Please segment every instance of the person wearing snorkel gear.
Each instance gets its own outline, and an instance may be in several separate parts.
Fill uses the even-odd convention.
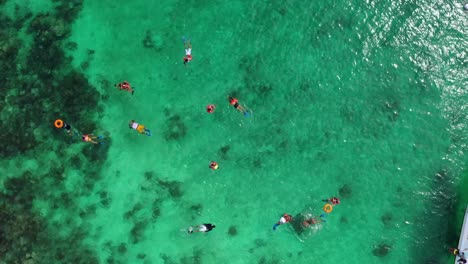
[[[190,62],[192,61],[192,57],[191,52],[192,46],[190,40],[191,39],[187,40],[184,39],[184,43],[185,55],[183,59],[185,65]]]
[[[213,113],[215,109],[215,105],[211,104],[209,105],[207,105],[206,110],[207,113],[211,114]]]
[[[86,134],[82,135],[82,140],[83,142],[87,142],[95,144],[102,144],[102,142],[98,142],[94,140],[99,139],[103,138],[101,137],[103,136],[96,136],[92,134]]]
[[[63,129],[65,129],[65,130],[69,136],[74,137],[76,135],[80,135],[80,134],[76,129],[72,129],[71,125],[66,122],[63,122]]]
[[[303,221],[302,224],[303,227],[309,227],[309,226],[318,224],[322,222],[326,222],[327,221],[321,218],[325,216],[325,215],[321,214],[319,219],[318,219],[315,217],[310,218]]]
[[[209,168],[213,170],[217,170],[219,167],[220,166],[216,163],[218,162],[212,161],[211,160],[209,167]]]
[[[63,130],[64,128],[69,135],[71,132],[71,125],[65,122],[63,122]]]
[[[460,252],[460,250],[456,248],[450,248],[449,250],[451,254],[453,254],[456,258],[458,257],[457,263],[458,262],[459,264],[463,264],[467,263],[467,260],[465,256],[464,252]]]
[[[333,197],[323,200],[322,201],[330,203],[334,206],[340,204],[340,199],[337,197]]]
[[[285,213],[280,219],[273,227],[273,230],[277,230],[275,229],[280,225],[288,223],[291,221],[292,221],[292,216],[288,214]]]
[[[204,224],[194,227],[189,227],[188,229],[188,233],[199,232],[209,232],[213,230],[216,226],[212,224]]]
[[[146,136],[151,136],[151,132],[150,130],[145,128],[145,126],[137,123],[133,120],[130,120],[129,123],[129,128],[135,130],[141,134],[148,135]]]
[[[129,92],[133,95],[135,91],[134,90],[131,86],[127,81],[124,81],[118,84],[113,85],[121,90],[124,90]]]
[[[242,113],[245,115],[243,116],[249,116],[249,112],[246,108],[239,104],[238,99],[230,96],[228,98],[230,105],[231,105],[236,109]]]

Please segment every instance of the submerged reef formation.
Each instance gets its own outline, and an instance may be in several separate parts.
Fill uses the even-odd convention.
[[[94,214],[98,205],[93,204],[83,205],[76,202],[81,197],[91,195],[94,186],[100,176],[98,163],[105,159],[110,142],[98,147],[84,144],[78,148],[84,150],[76,152],[72,158],[62,146],[79,141],[68,136],[62,131],[54,128],[53,123],[55,119],[62,118],[80,132],[89,133],[97,129],[94,114],[99,112],[99,102],[100,96],[81,71],[71,65],[72,57],[66,55],[65,49],[74,47],[67,40],[71,33],[72,23],[82,8],[83,0],[52,0],[54,8],[44,13],[35,13],[26,5],[15,5],[14,14],[6,14],[6,9],[2,7],[6,1],[0,1],[0,73],[0,107],[1,129],[0,140],[5,144],[0,144],[0,160],[18,160],[16,167],[11,168],[8,175],[2,175],[0,190],[0,258],[2,263],[99,263],[96,254],[91,247],[87,247],[83,241],[87,236],[86,219]],[[80,176],[86,179],[73,190],[67,190],[64,182],[67,177],[68,169],[87,171]],[[22,166],[29,160],[36,162],[41,170],[30,172]],[[101,192],[101,206],[106,206],[111,202],[106,193]],[[58,159],[53,161],[44,153],[54,153]],[[55,216],[61,215],[60,221]]]
[[[377,257],[383,257],[387,256],[390,251],[392,247],[391,246],[384,243],[381,243],[375,247],[374,248],[372,251],[372,254]]]

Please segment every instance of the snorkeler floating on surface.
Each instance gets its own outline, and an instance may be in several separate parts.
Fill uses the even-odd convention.
[[[207,113],[211,114],[212,113],[213,113],[215,109],[215,105],[211,104],[209,105],[207,105],[206,109]]]
[[[150,130],[145,128],[145,126],[137,123],[133,120],[130,120],[129,123],[129,128],[135,130],[141,134],[148,135],[146,136],[151,136],[151,132]]]
[[[68,123],[60,119],[56,119],[54,123],[54,126],[59,129],[64,129],[67,133],[69,136],[73,137],[76,135],[82,135],[77,130],[72,128],[72,126]]]
[[[219,167],[219,166],[215,161],[211,161],[209,167],[209,168],[213,170],[217,170]]]
[[[316,217],[312,217],[304,220],[302,223],[302,225],[304,228],[309,227],[309,226],[318,224],[322,222],[326,222],[327,221],[322,218],[326,216],[323,214],[321,214],[318,220]]]
[[[55,119],[54,125],[55,127],[60,129],[61,128],[65,129],[67,133],[71,134],[71,125],[70,125],[62,120],[61,119],[57,119],[56,121]]]
[[[185,55],[183,59],[185,66],[188,63],[192,61],[192,57],[191,52],[192,46],[190,40],[191,39],[186,39],[184,36],[183,38],[185,53]]]
[[[321,201],[330,203],[334,206],[340,204],[340,199],[337,197],[333,197],[329,198]]]
[[[239,111],[245,116],[247,117],[250,116],[250,111],[248,110],[243,106],[239,104],[238,99],[230,96],[231,97],[228,97],[229,102],[233,107]]]
[[[127,81],[124,81],[118,84],[113,85],[121,90],[124,90],[129,92],[133,95],[135,91]]]
[[[280,219],[273,227],[273,230],[277,230],[275,229],[280,225],[287,223],[290,223],[288,222],[292,221],[292,216],[288,214],[285,213]]]
[[[104,137],[102,136],[95,136],[92,134],[85,134],[83,135],[82,136],[82,140],[83,142],[87,142],[95,144],[103,144],[103,142],[95,141],[97,139],[101,139]]]
[[[197,226],[193,227],[189,227],[187,230],[188,233],[199,232],[209,232],[213,230],[216,226],[212,224],[204,224]]]

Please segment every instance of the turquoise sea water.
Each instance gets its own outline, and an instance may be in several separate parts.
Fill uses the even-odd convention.
[[[448,263],[448,247],[456,246],[460,212],[466,204],[467,124],[467,13],[462,10],[462,2],[434,1],[361,2],[349,1],[307,3],[303,1],[106,1],[8,1],[3,1],[1,41],[3,96],[1,107],[2,129],[2,174],[0,263],[269,263]],[[343,201],[328,214],[326,222],[304,242],[299,240],[290,226],[283,225],[273,232],[272,227],[285,212],[294,215],[302,212],[323,213],[323,198],[339,196]],[[67,121],[80,134],[92,133],[105,136],[103,145],[88,145],[52,126],[57,117]],[[186,234],[185,227],[209,222],[218,226],[208,234]],[[232,95],[253,112],[248,119],[229,105],[227,96]],[[183,66],[183,36],[191,38],[193,61]],[[127,128],[132,118],[153,131],[149,138]],[[127,79],[135,88],[135,95],[116,89],[113,85]],[[217,105],[214,114],[206,114],[205,105]],[[218,171],[208,169],[209,161],[218,161]]]

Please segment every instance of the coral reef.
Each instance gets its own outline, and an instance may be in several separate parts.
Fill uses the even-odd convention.
[[[155,49],[155,50],[159,51],[163,48],[164,44],[164,42],[160,34],[158,34],[151,30],[147,30],[145,34],[145,37],[142,42],[144,47],[147,48]]]
[[[155,220],[161,215],[161,211],[160,207],[161,201],[158,199],[156,199],[152,204],[152,215],[151,215],[153,220]]]
[[[392,247],[384,243],[380,243],[379,245],[372,250],[372,254],[375,256],[380,257],[385,257],[389,252],[391,248]]]
[[[352,189],[350,185],[346,184],[342,186],[339,190],[339,194],[341,198],[350,198],[352,195]]]
[[[392,224],[393,216],[391,213],[385,213],[385,214],[381,216],[381,220],[384,225],[386,226],[390,226]]]
[[[180,115],[174,114],[167,119],[167,123],[166,130],[164,133],[164,136],[167,141],[174,140],[179,140],[183,138],[186,134],[187,132],[187,128],[182,119]]]
[[[234,226],[230,226],[228,232],[228,233],[230,236],[234,236],[237,235],[238,232],[236,227]]]
[[[74,69],[70,63],[72,58],[66,56],[63,50],[71,33],[71,26],[82,7],[82,0],[53,0],[55,9],[33,15],[27,6],[15,5],[15,16],[12,20],[4,14],[5,10],[0,8],[0,62],[1,80],[0,106],[2,129],[0,139],[10,144],[0,144],[0,158],[12,159],[19,157],[41,160],[37,155],[44,152],[44,147],[57,154],[58,160],[42,166],[50,169],[24,173],[19,176],[5,179],[3,188],[0,194],[0,258],[2,263],[98,263],[94,250],[87,247],[83,241],[88,235],[85,225],[79,225],[96,212],[96,205],[87,205],[79,209],[75,202],[79,197],[91,195],[101,170],[95,165],[106,158],[109,144],[100,146],[91,150],[90,146],[84,146],[84,156],[66,156],[64,149],[47,144],[51,134],[56,138],[73,143],[72,138],[53,127],[53,121],[58,118],[65,118],[75,128],[86,133],[97,130],[93,117],[100,109],[98,104],[100,96],[79,69]],[[88,174],[84,182],[73,191],[66,191],[64,181],[70,168],[85,168]],[[106,192],[101,192],[101,204],[107,207],[111,202]],[[52,220],[57,213],[63,216],[62,221]],[[32,39],[32,43],[24,38],[25,34]],[[75,47],[68,42],[68,49]],[[36,204],[41,204],[39,209]],[[0,1],[0,5],[6,1]]]
[[[160,187],[168,191],[169,194],[171,198],[176,199],[178,199],[182,197],[183,196],[183,192],[181,188],[181,182],[176,181],[164,180],[158,178],[157,181]]]
[[[228,152],[230,151],[231,147],[230,145],[224,145],[226,146],[222,146],[219,150],[219,155],[222,160],[227,160],[228,158]]]
[[[131,240],[133,244],[137,244],[139,242],[143,239],[143,234],[148,223],[148,221],[137,221],[133,226],[131,229],[130,234],[130,240]]]
[[[190,205],[191,216],[192,220],[194,220],[200,216],[202,212],[203,208],[203,205],[199,203],[200,204],[195,204],[191,206]]]

